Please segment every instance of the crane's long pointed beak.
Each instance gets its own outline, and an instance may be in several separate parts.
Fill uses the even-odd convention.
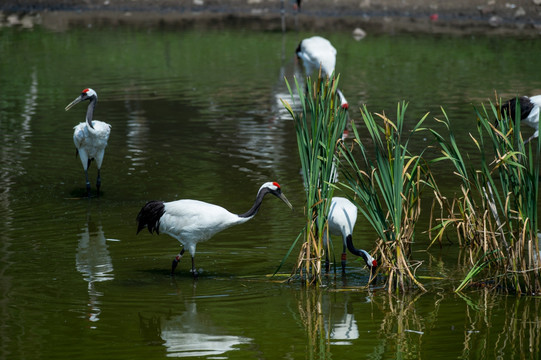
[[[67,111],[71,108],[78,103],[82,101],[82,97],[80,96],[78,97],[65,107],[65,111]]]
[[[291,209],[293,210],[293,206],[291,204],[282,192],[279,197],[282,201],[286,203],[290,208]]]

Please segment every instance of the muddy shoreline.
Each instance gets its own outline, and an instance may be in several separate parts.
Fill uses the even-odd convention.
[[[30,27],[40,25],[48,29],[59,31],[82,26],[107,26],[166,27],[187,29],[202,28],[208,29],[237,28],[270,31],[281,31],[284,23],[286,30],[317,31],[352,31],[356,28],[361,28],[369,34],[423,33],[469,35],[473,34],[523,36],[534,37],[541,35],[541,0],[502,1],[498,0],[456,0],[450,1],[402,0],[303,0],[301,11],[297,11],[295,3],[290,0],[223,0],[108,0],[92,1],[70,0],[5,0],[0,5],[0,25]],[[282,14],[285,20],[282,24]]]

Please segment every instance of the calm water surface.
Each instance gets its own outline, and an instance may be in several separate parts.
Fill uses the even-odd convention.
[[[426,234],[417,235],[414,257],[424,261],[418,274],[442,279],[424,280],[430,292],[391,296],[377,288],[365,289],[368,274],[358,261],[349,260],[346,276],[328,276],[322,289],[306,289],[297,283],[285,284],[271,277],[303,225],[303,194],[293,126],[279,100],[290,100],[283,78],[292,81],[297,68],[292,54],[299,40],[311,34],[287,33],[161,31],[85,28],[60,33],[0,29],[0,359],[156,359],[176,356],[215,359],[330,359],[539,358],[541,318],[539,298],[515,298],[472,290],[460,297],[451,291],[467,270],[455,244],[425,252],[428,242]],[[467,133],[476,131],[473,107],[494,98],[494,90],[503,96],[541,93],[541,83],[536,76],[541,62],[541,46],[538,41],[501,38],[475,38],[376,36],[357,42],[345,34],[325,34],[339,50],[337,69],[342,75],[341,86],[350,103],[352,119],[359,119],[357,108],[365,103],[371,111],[393,114],[399,101],[406,100],[412,123],[429,111],[430,119],[441,116],[440,105],[447,111],[465,150],[474,149]],[[296,210],[291,213],[282,202],[268,197],[254,220],[226,231],[198,247],[196,263],[202,274],[196,282],[189,276],[189,260],[180,263],[175,277],[169,277],[170,264],[179,247],[175,239],[142,233],[135,237],[135,217],[146,200],[194,198],[218,204],[238,213],[248,210],[259,187],[265,181],[278,181]],[[88,86],[100,94],[95,117],[113,125],[102,171],[102,196],[85,199],[84,174],[72,142],[73,126],[84,120],[85,104],[65,112],[64,107]],[[371,251],[376,235],[360,219],[353,234],[358,246]],[[444,169],[436,169],[450,192],[456,181]],[[288,273],[296,259],[293,253],[280,271]],[[420,136],[413,147],[424,148],[430,140]],[[92,166],[90,175],[94,184],[97,170]]]

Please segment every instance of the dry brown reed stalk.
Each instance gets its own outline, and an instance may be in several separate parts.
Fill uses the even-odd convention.
[[[495,289],[524,294],[541,294],[540,268],[534,264],[534,258],[538,256],[537,219],[537,207],[540,149],[540,141],[535,145],[530,144],[526,147],[521,135],[519,121],[509,121],[501,116],[498,106],[491,103],[490,110],[483,106],[481,110],[476,109],[478,124],[478,137],[470,136],[482,157],[478,169],[466,164],[453,136],[447,116],[443,122],[449,130],[448,140],[431,129],[442,150],[443,156],[433,161],[450,161],[455,165],[456,173],[461,180],[461,197],[450,202],[446,199],[437,199],[438,203],[447,210],[447,216],[440,216],[438,225],[431,228],[439,230],[433,241],[440,241],[445,229],[455,225],[461,244],[469,249],[471,269],[455,291],[461,291],[478,276],[482,275],[485,282]],[[487,152],[487,148],[492,148],[492,153]],[[515,119],[521,119],[518,113]]]

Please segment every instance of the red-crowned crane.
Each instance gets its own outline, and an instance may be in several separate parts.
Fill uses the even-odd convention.
[[[307,77],[315,71],[319,71],[321,67],[322,76],[331,76],[335,69],[337,51],[327,39],[319,36],[315,36],[305,39],[300,42],[296,50],[296,56],[301,59]],[[349,106],[347,100],[339,89],[337,89],[337,93],[340,99],[342,108],[347,109]]]
[[[83,90],[81,94],[73,101],[65,107],[66,112],[75,105],[80,102],[87,100],[89,101],[86,116],[86,121],[81,123],[74,127],[73,139],[76,148],[76,152],[79,156],[84,169],[86,181],[86,185],[88,196],[90,196],[90,184],[88,176],[88,168],[92,160],[96,161],[98,171],[96,187],[98,196],[101,184],[101,176],[100,171],[104,156],[106,146],[109,138],[111,125],[101,121],[92,120],[93,113],[98,99],[97,94],[93,89],[88,88]]]
[[[143,228],[147,227],[150,233],[156,232],[156,234],[165,233],[176,239],[184,246],[172,263],[171,273],[172,275],[186,248],[190,253],[192,261],[192,271],[194,278],[198,275],[195,268],[194,259],[197,243],[208,240],[217,233],[234,225],[245,223],[256,215],[266,194],[271,194],[283,200],[292,210],[292,206],[282,192],[279,184],[275,182],[267,182],[260,187],[253,205],[247,212],[238,215],[230,212],[224,208],[216,205],[196,200],[185,199],[170,202],[156,201],[149,201],[142,208],[137,216],[137,235]]]
[[[541,101],[541,95],[531,96],[533,97],[523,96],[518,98],[518,104],[520,107],[520,121],[536,130],[533,135],[524,142],[527,143],[533,139],[538,137],[539,133],[539,121]],[[517,98],[513,98],[502,104],[501,109],[502,116],[506,112],[508,119],[515,119],[516,112]]]
[[[352,241],[352,235],[357,216],[357,208],[352,202],[345,198],[341,197],[333,197],[329,208],[328,221],[329,231],[331,235],[342,236],[343,242],[343,250],[341,259],[342,271],[345,272],[346,260],[346,248],[353,254],[362,257],[370,270],[372,270],[377,267],[377,261],[365,250],[355,248]],[[327,273],[329,270],[328,248],[326,254],[326,261],[325,266]],[[327,241],[326,234],[324,234],[324,245],[327,246]]]

